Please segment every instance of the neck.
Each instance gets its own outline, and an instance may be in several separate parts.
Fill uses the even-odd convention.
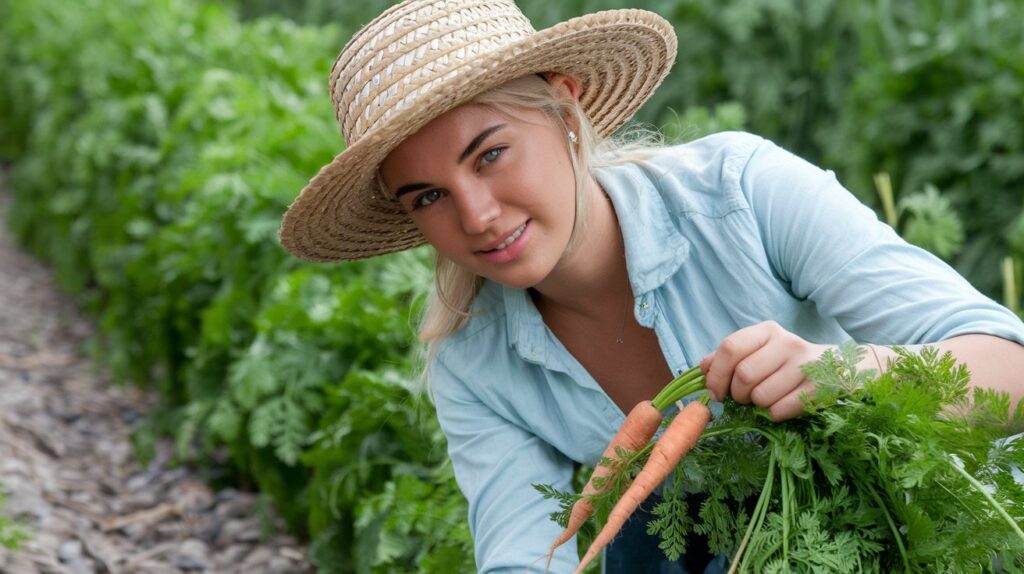
[[[621,309],[625,299],[633,296],[628,276],[623,239],[614,209],[609,199],[594,181],[587,212],[588,218],[581,239],[574,250],[565,256],[552,273],[533,289],[534,301],[542,312],[553,307],[596,320],[606,319],[610,310]]]

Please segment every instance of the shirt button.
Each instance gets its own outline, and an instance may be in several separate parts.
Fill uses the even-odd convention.
[[[649,303],[645,300],[643,300],[640,305],[641,309],[646,310],[649,308]]]

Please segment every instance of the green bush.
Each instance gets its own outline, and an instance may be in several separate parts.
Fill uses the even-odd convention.
[[[1007,240],[1022,212],[1021,192],[1024,188],[1024,119],[1020,113],[1024,87],[1024,7],[1020,2],[943,2],[936,0],[905,2],[880,1],[857,4],[859,63],[851,79],[836,122],[820,131],[818,139],[827,161],[842,172],[855,190],[868,190],[873,172],[884,170],[892,174],[898,190],[910,194],[934,185],[962,217],[967,242],[952,263],[980,289],[994,296],[998,294],[1000,261],[1008,252]]]
[[[342,148],[323,80],[337,50],[338,29],[301,26],[276,17],[241,23],[222,7],[177,0],[64,2],[17,0],[1,4],[0,34],[13,40],[0,46],[0,149],[15,160],[10,182],[15,195],[9,226],[29,250],[52,263],[61,286],[76,294],[99,321],[102,335],[92,344],[95,356],[111,367],[117,381],[156,386],[164,400],[136,441],[143,447],[165,432],[176,436],[181,459],[203,467],[212,478],[252,484],[270,495],[292,530],[311,536],[316,562],[324,572],[448,572],[472,569],[471,544],[464,523],[465,508],[446,463],[445,442],[418,381],[412,318],[431,277],[426,253],[413,252],[340,266],[307,265],[285,254],[275,240],[282,213],[310,177]],[[216,461],[229,454],[230,473]]]

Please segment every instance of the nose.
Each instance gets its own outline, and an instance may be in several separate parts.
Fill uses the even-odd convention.
[[[480,234],[488,230],[491,224],[501,214],[501,205],[489,187],[485,185],[477,185],[473,186],[467,186],[452,192],[455,201],[460,223],[464,232],[471,235]]]

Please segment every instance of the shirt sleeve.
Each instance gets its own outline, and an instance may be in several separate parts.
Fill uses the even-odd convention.
[[[533,488],[532,484],[550,484],[560,491],[571,491],[573,468],[570,460],[537,436],[501,417],[474,394],[470,382],[461,380],[436,357],[430,368],[430,378],[440,424],[448,440],[448,449],[458,485],[467,499],[469,527],[474,541],[477,571],[486,574],[507,574],[540,573],[544,571],[547,550],[562,530],[549,516],[559,509],[557,501],[545,499]],[[571,573],[578,563],[575,537],[556,551],[549,574]]]
[[[931,343],[967,333],[985,333],[1024,343],[1024,326],[1018,316],[979,292],[945,262],[923,249],[906,242],[838,182],[833,173],[819,168],[765,140],[752,153],[739,178],[742,193],[748,197],[771,265],[797,298],[814,301],[820,313],[835,318],[856,341],[884,344],[908,344]]]

